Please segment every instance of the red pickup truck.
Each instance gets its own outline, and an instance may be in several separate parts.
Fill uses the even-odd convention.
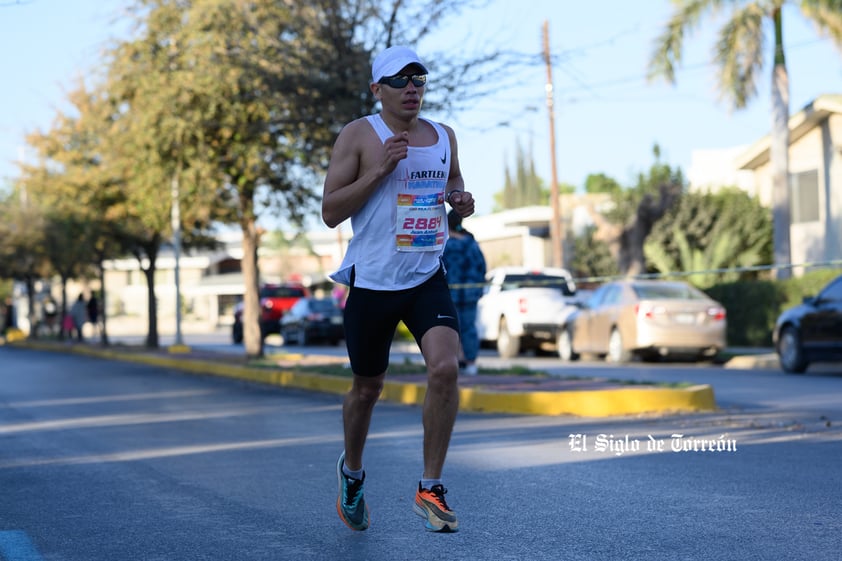
[[[283,284],[265,284],[261,286],[259,294],[260,302],[260,316],[259,321],[262,338],[272,333],[280,333],[280,319],[300,298],[308,296],[310,292],[303,285],[292,283]],[[243,325],[242,321],[243,303],[239,302],[234,310],[234,323],[232,327],[232,339],[235,344],[241,343],[243,339]]]

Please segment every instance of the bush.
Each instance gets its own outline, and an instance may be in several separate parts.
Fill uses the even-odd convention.
[[[717,284],[705,290],[711,297],[723,304],[727,311],[727,341],[729,346],[767,347],[772,345],[772,332],[777,318],[781,312],[801,303],[804,297],[816,295],[828,282],[839,275],[842,270],[837,268],[811,271],[800,277],[796,277],[783,281],[742,281]]]
[[[770,346],[772,342],[772,330],[782,304],[786,300],[784,292],[779,283],[772,281],[740,281],[715,285],[706,290],[711,297],[723,304],[727,312],[727,341],[729,346]]]

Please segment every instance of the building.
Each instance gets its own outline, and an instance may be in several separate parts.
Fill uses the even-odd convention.
[[[790,204],[791,222],[790,229],[791,263],[796,264],[823,263],[842,259],[842,139],[842,95],[821,95],[789,118],[790,141],[789,158],[790,182]],[[726,186],[735,186],[758,198],[761,204],[771,208],[773,200],[770,153],[771,135],[767,135],[749,146],[739,146],[723,149],[694,151],[688,176],[691,190],[714,191]]]
[[[790,228],[791,262],[795,264],[827,262],[842,259],[842,95],[824,95],[818,97],[789,119],[790,142],[789,153],[791,223]],[[772,186],[770,154],[771,137],[767,135],[748,148],[736,161],[737,169],[752,171],[754,189],[763,204],[772,206]]]

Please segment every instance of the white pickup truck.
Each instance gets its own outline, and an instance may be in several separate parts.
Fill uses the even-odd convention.
[[[568,270],[557,268],[543,268],[535,270],[519,267],[500,267],[487,272],[484,293],[478,302],[477,327],[481,344],[485,346],[495,344],[500,357],[510,358],[528,349],[538,349],[545,341],[555,345],[558,327],[563,322],[566,315],[575,311],[576,286]]]

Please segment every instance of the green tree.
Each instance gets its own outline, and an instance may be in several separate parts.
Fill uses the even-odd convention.
[[[606,213],[606,219],[622,227],[619,239],[619,272],[630,277],[646,272],[644,250],[644,243],[655,225],[681,197],[685,187],[683,176],[680,169],[673,169],[668,164],[660,162],[660,149],[656,144],[652,149],[655,160],[647,174],[638,174],[637,184],[633,187],[619,191],[613,197],[613,209]]]
[[[796,2],[784,0],[681,0],[674,2],[675,9],[662,34],[658,37],[650,63],[650,77],[663,77],[674,84],[676,66],[681,63],[685,35],[699,24],[704,17],[716,17],[725,9],[731,9],[730,17],[719,30],[714,56],[717,72],[719,92],[734,108],[743,109],[757,93],[757,80],[765,61],[773,61],[771,79],[772,117],[770,157],[772,169],[774,238],[774,254],[775,264],[783,267],[776,272],[780,278],[788,278],[792,272],[786,267],[791,261],[790,245],[789,160],[789,79],[784,51],[783,30],[784,13],[787,5],[797,6],[805,17],[811,21],[821,33],[829,35],[842,49],[842,3],[838,0],[801,0]],[[767,42],[770,35],[774,42],[767,48]]]
[[[26,288],[29,313],[28,318],[30,326],[34,327],[36,323],[34,302],[35,282],[44,276],[49,270],[49,264],[45,252],[44,226],[46,221],[44,211],[37,202],[31,198],[24,187],[17,183],[8,194],[0,200],[0,277],[22,281]]]
[[[494,195],[495,204],[493,210],[498,211],[536,205],[549,205],[549,189],[545,186],[543,180],[536,174],[534,159],[531,149],[527,153],[518,141],[516,148],[514,171],[510,170],[508,163],[504,167],[504,185],[502,190]]]
[[[570,265],[575,277],[582,279],[592,279],[615,276],[619,273],[617,262],[611,252],[607,243],[595,238],[596,227],[590,226],[582,235],[574,237],[574,255]]]
[[[257,320],[259,313],[257,251],[261,229],[258,221],[271,212],[297,227],[317,209],[320,180],[336,136],[344,123],[371,112],[375,102],[368,92],[371,52],[398,42],[412,44],[429,33],[445,14],[471,2],[431,0],[409,4],[402,2],[371,3],[363,0],[316,0],[312,2],[278,2],[274,0],[135,0],[132,6],[138,37],[111,52],[109,87],[125,114],[128,133],[123,140],[147,163],[131,179],[148,195],[143,202],[162,223],[152,231],[164,234],[168,198],[162,190],[178,184],[193,196],[191,207],[217,210],[206,217],[238,224],[243,232],[244,314],[244,344],[249,357],[264,354]],[[442,73],[439,82],[443,92],[429,96],[427,107],[450,108],[447,93],[460,84]],[[454,66],[452,74],[465,70]]]
[[[21,166],[21,181],[46,210],[47,218],[45,233],[50,239],[46,253],[54,271],[61,279],[62,311],[67,312],[66,282],[71,278],[92,276],[98,273],[103,294],[102,307],[106,310],[104,261],[125,253],[140,254],[137,248],[145,243],[139,217],[145,206],[136,202],[131,190],[131,170],[140,167],[129,144],[124,144],[113,132],[116,116],[111,99],[100,90],[91,90],[81,83],[67,95],[73,110],[69,113],[58,113],[50,129],[45,132],[36,131],[28,135],[27,141],[38,157],[35,164]],[[108,343],[106,314],[103,314],[102,342]],[[152,328],[149,333],[156,336],[157,330]]]
[[[703,273],[688,276],[688,280],[705,289],[717,282],[732,282],[757,278],[757,272],[715,272],[723,269],[752,268],[769,262],[772,252],[772,224],[768,211],[755,199],[736,187],[713,193],[689,193],[656,224],[645,245],[645,251],[648,262],[656,270],[663,273],[686,273],[698,271]]]
[[[274,162],[275,148],[281,144],[266,122],[272,98],[265,80],[259,81],[261,56],[255,56],[248,65],[236,58],[248,47],[252,56],[262,43],[250,37],[271,34],[269,29],[259,31],[248,27],[251,17],[257,17],[244,2],[137,0],[132,7],[136,29],[134,39],[118,44],[108,54],[106,87],[117,116],[108,136],[116,166],[123,170],[127,200],[123,208],[129,220],[130,252],[138,259],[147,281],[149,329],[146,344],[150,347],[158,347],[155,283],[157,256],[178,229],[187,245],[207,245],[214,220],[236,222],[238,207],[245,206],[243,213],[249,217],[257,180]],[[249,272],[248,264],[256,259],[256,249],[246,245],[256,241],[256,226],[245,243],[244,271]],[[252,172],[249,178],[234,174],[238,169]],[[242,199],[238,199],[236,185],[245,185]],[[255,354],[263,352],[258,335]],[[224,33],[222,19],[230,26]],[[253,71],[247,78],[245,68]]]
[[[590,194],[595,193],[608,193],[615,194],[622,191],[622,186],[614,179],[602,173],[590,174],[586,177],[585,184],[585,192]]]

